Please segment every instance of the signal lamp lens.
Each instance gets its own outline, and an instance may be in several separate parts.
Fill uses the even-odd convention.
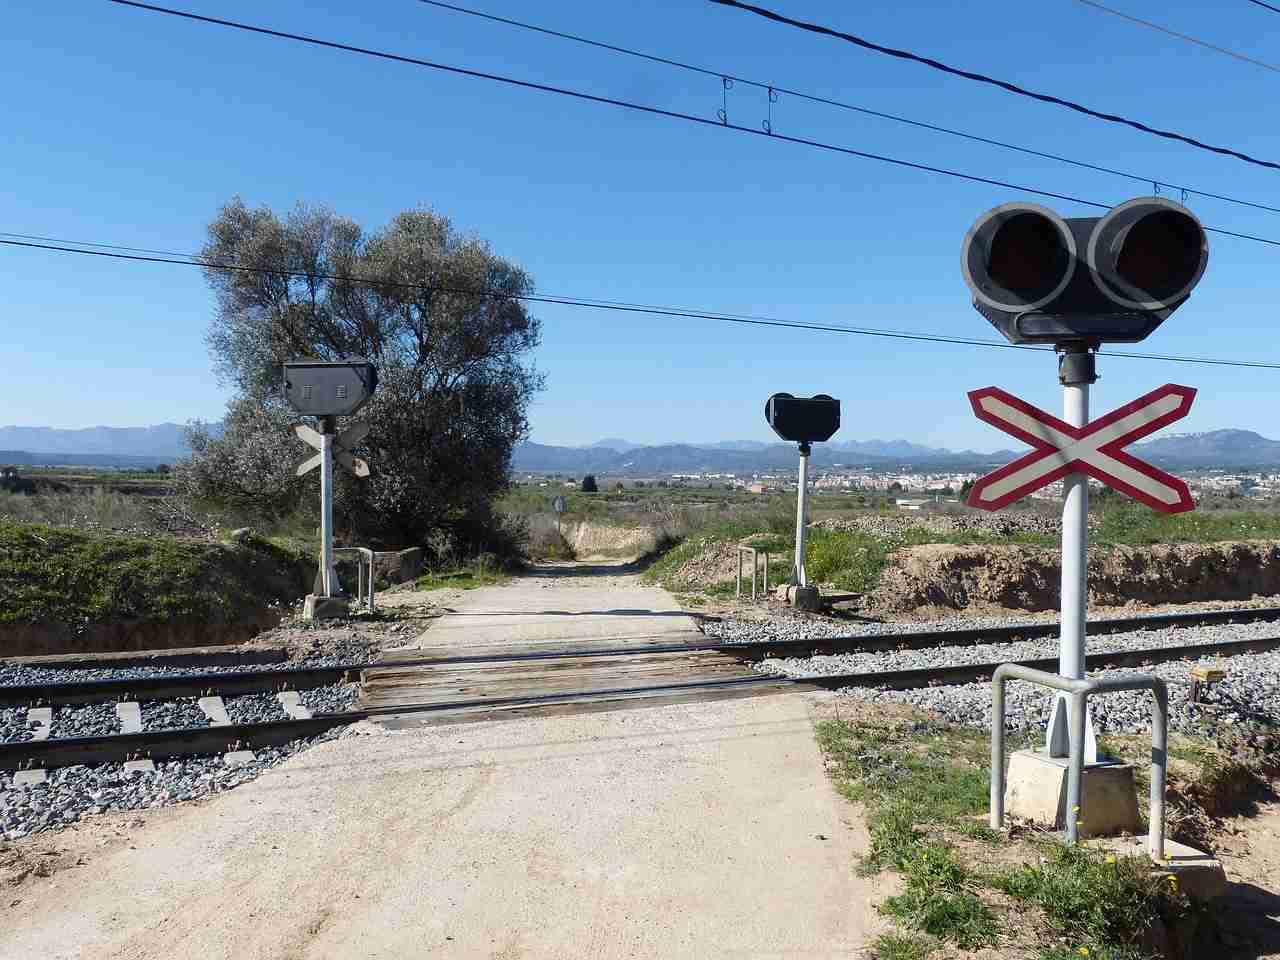
[[[1061,233],[1053,222],[1035,213],[1028,212],[1013,216],[1003,222],[992,237],[987,260],[988,273],[995,283],[1027,302],[1038,301],[1051,294],[1058,286],[1067,267],[1068,255]]]
[[[1197,223],[1178,211],[1166,210],[1146,216],[1135,223],[1121,242],[1116,262],[1116,273],[1127,283],[1149,295],[1149,299],[1165,301],[1178,295],[1197,274],[1202,253],[1203,235]]]

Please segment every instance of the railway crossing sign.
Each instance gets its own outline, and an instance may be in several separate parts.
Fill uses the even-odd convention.
[[[370,471],[367,462],[360,458],[354,456],[348,451],[368,435],[370,427],[367,421],[361,421],[352,425],[341,433],[332,437],[332,455],[335,462],[341,465],[356,476],[363,478],[369,476]],[[323,460],[324,435],[310,427],[303,424],[295,424],[294,430],[298,438],[319,452],[298,466],[295,474],[300,477],[321,465]]]
[[[1124,447],[1189,414],[1196,389],[1169,383],[1078,428],[994,386],[968,393],[976,417],[1032,445],[1033,452],[977,480],[968,499],[969,506],[995,511],[1071,473],[1083,473],[1163,513],[1180,513],[1195,507],[1185,482],[1124,451]]]

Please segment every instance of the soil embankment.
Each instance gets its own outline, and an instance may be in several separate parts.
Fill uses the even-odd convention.
[[[277,624],[289,604],[307,592],[315,565],[259,538],[247,535],[234,544],[199,542],[161,536],[141,538],[92,534],[35,525],[0,524],[0,655],[13,656],[182,647],[242,642]]]
[[[1089,551],[1089,603],[1102,606],[1248,600],[1254,597],[1280,595],[1280,544],[1274,540],[1098,548]],[[988,606],[1033,611],[1055,610],[1060,604],[1060,558],[1057,550],[1010,546],[963,546],[932,544],[901,549],[892,556],[870,600],[873,606],[888,611],[904,611],[927,606],[957,609]]]
[[[575,556],[581,559],[590,557],[629,558],[638,557],[653,551],[658,543],[659,531],[652,527],[627,527],[589,522],[564,525],[565,537],[573,547]]]

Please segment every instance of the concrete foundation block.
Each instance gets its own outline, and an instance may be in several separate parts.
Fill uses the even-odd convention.
[[[814,586],[798,586],[793,589],[792,596],[792,603],[795,609],[805,612],[818,612],[821,606],[818,588]]]
[[[27,713],[27,721],[31,735],[31,740],[36,741],[46,740],[50,737],[53,712],[52,707],[31,707]]]
[[[340,597],[326,597],[310,594],[305,598],[303,615],[305,619],[317,620],[347,618],[350,614],[349,599]]]
[[[46,782],[47,778],[47,770],[43,768],[33,768],[33,769],[14,771],[12,783],[14,787],[25,787]]]
[[[229,752],[223,755],[223,760],[226,765],[232,767],[238,767],[253,763],[256,759],[254,751],[250,750],[242,750]]]
[[[151,773],[155,772],[155,767],[154,762],[150,759],[137,759],[124,762],[123,766],[124,772],[138,772]]]
[[[1158,862],[1160,873],[1176,878],[1178,887],[1189,896],[1204,901],[1212,900],[1225,893],[1228,883],[1222,863],[1210,854],[1171,840],[1166,840],[1164,847],[1165,860]],[[1110,838],[1099,841],[1097,847],[1111,852],[1118,856],[1146,856],[1148,852],[1146,836],[1136,837]]]
[[[276,694],[276,698],[287,715],[292,719],[308,719],[312,717],[312,711],[302,702],[299,691],[281,691]]]
[[[196,704],[209,720],[211,726],[223,726],[230,725],[231,721],[227,712],[222,698],[218,696],[199,697]]]
[[[1068,764],[1067,758],[1052,758],[1039,751],[1024,750],[1013,753],[1009,759],[1005,797],[1006,814],[1054,827],[1064,828],[1068,813],[1080,822],[1078,836],[1085,837],[1136,833],[1139,827],[1137,800],[1133,767],[1128,764],[1105,762],[1087,765],[1082,772],[1080,811],[1066,811]]]
[[[142,732],[143,726],[139,702],[120,702],[115,705],[115,711],[120,724],[120,732],[125,734]]]

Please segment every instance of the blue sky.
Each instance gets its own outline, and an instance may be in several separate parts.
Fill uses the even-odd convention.
[[[997,336],[969,305],[957,262],[967,225],[986,208],[1024,195],[735,133],[192,23],[94,0],[7,0],[0,49],[1,231],[194,252],[218,206],[234,195],[283,210],[300,200],[326,204],[374,228],[407,206],[430,205],[531,271],[541,292],[966,336]],[[546,336],[535,358],[549,385],[530,412],[535,440],[579,444],[610,435],[642,442],[770,438],[760,408],[770,392],[831,393],[844,401],[842,439],[903,437],[942,446],[996,449],[1008,443],[970,414],[964,391],[994,383],[1055,411],[1060,403],[1052,358],[1014,351],[933,345],[539,305]],[[1067,112],[697,0],[519,3],[514,0],[472,0],[478,8],[863,105],[1280,207],[1280,174]],[[0,248],[0,327],[6,352],[0,425],[136,425],[219,416],[227,396],[213,379],[203,341],[214,303],[198,270]],[[872,4],[777,0],[776,9],[1278,161],[1280,130],[1270,119],[1280,76],[1108,17],[1073,1]],[[722,91],[714,80],[400,0],[258,4],[235,0],[173,0],[191,10],[715,117]],[[1113,203],[1151,191],[1148,186],[783,97],[772,107],[775,130]],[[1280,248],[1211,236],[1210,268],[1193,298],[1141,347],[1153,352],[1277,360],[1274,318]],[[1251,428],[1276,438],[1276,372],[1102,358],[1095,415],[1169,380],[1201,388],[1192,416],[1178,429]],[[1253,5],[1114,0],[1126,11],[1264,59],[1280,60],[1280,16]],[[1205,224],[1280,238],[1280,216],[1192,197]],[[739,86],[728,92],[730,119],[753,126],[765,118],[764,93]],[[1070,217],[1094,212],[1044,200]]]

